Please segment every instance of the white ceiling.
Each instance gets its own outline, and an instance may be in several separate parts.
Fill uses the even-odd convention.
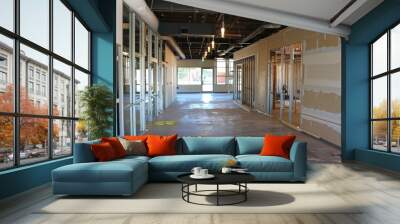
[[[226,1],[250,5],[267,9],[272,9],[277,10],[308,17],[320,19],[329,20],[338,12],[350,2],[350,0],[250,0],[246,1],[240,0],[226,0]]]
[[[350,7],[345,10],[337,20],[332,23],[332,20],[338,12],[339,12],[352,0],[165,0],[171,2],[228,14],[279,24],[323,33],[334,34],[339,36],[346,37],[350,34],[350,26],[382,2],[384,0],[355,0]]]

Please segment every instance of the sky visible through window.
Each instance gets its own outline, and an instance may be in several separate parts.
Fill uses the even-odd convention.
[[[26,38],[48,49],[48,43],[49,21],[48,14],[48,0],[21,0],[21,35]],[[59,29],[55,26],[64,24],[71,24],[71,17],[69,17],[62,2],[58,0],[54,0],[54,13],[55,22],[54,25],[54,31],[59,33],[53,35],[54,43],[71,43],[72,33],[65,26]],[[0,25],[6,28],[13,28],[13,0],[0,0]],[[88,50],[82,50],[85,46],[88,49],[88,43],[80,44],[78,40],[76,48],[83,52],[76,55],[75,56],[77,62],[82,62],[80,65],[88,69]],[[46,57],[29,47],[21,47],[23,53],[44,64],[48,64],[47,57]],[[57,53],[71,61],[71,45],[65,44],[57,44]],[[87,32],[83,26],[78,26],[76,34],[76,39],[81,40],[88,40]],[[0,41],[8,45],[12,46],[9,40],[0,35]],[[42,24],[42,26],[38,26],[37,24]],[[68,70],[66,74],[70,73]]]

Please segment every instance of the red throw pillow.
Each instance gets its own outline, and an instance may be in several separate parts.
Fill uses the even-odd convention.
[[[108,161],[116,159],[117,157],[113,148],[111,144],[107,142],[102,142],[104,143],[94,144],[91,145],[91,149],[97,161],[103,162],[104,161]]]
[[[146,141],[148,149],[148,156],[152,157],[164,155],[176,155],[176,146],[177,136],[176,134],[171,136],[166,136],[150,135],[148,136]]]
[[[103,137],[101,140],[101,142],[106,142],[110,143],[110,144],[114,150],[117,157],[118,158],[124,157],[126,156],[126,152],[123,146],[120,142],[117,137]]]
[[[124,139],[131,141],[139,141],[146,142],[148,136],[124,136]]]
[[[262,149],[260,155],[265,156],[278,156],[283,157],[289,159],[290,157],[290,150],[292,145],[295,140],[296,136],[289,135],[287,136],[276,136],[267,134],[264,138],[264,144]]]

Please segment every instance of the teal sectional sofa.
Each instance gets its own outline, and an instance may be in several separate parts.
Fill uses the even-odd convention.
[[[90,146],[99,141],[94,141],[75,144],[74,163],[69,165],[58,168],[52,171],[53,194],[82,195],[132,195],[143,185],[149,181],[154,182],[175,181],[178,175],[190,172],[193,167],[199,166],[208,169],[212,172],[218,172],[230,160],[236,160],[240,167],[245,168],[256,177],[257,182],[302,182],[306,181],[307,159],[307,150],[306,143],[296,141],[292,146],[289,159],[272,156],[258,156],[263,145],[263,137],[183,137],[177,140],[177,155],[152,157],[140,156],[129,156],[121,159],[105,162],[96,162]]]

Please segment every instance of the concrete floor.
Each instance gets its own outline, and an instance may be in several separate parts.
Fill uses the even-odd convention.
[[[316,224],[322,223],[333,224],[377,224],[400,224],[400,175],[357,163],[338,163],[339,150],[323,142],[287,128],[275,120],[252,112],[245,112],[232,103],[227,95],[214,94],[216,95],[180,95],[177,102],[166,111],[162,115],[158,120],[177,120],[177,126],[161,126],[150,127],[150,132],[164,134],[178,133],[182,135],[253,135],[262,136],[265,132],[282,133],[293,132],[300,139],[308,142],[310,161],[328,161],[328,163],[309,162],[307,184],[316,184],[337,195],[350,204],[360,205],[360,212],[352,213],[325,213],[265,214],[183,214],[179,213],[151,214],[104,214],[100,212],[96,214],[79,213],[75,214],[51,214],[37,212],[42,208],[58,198],[52,194],[50,185],[46,185],[0,201],[0,223],[11,224],[66,224],[75,223],[83,224],[104,223],[127,224],[131,223],[152,224],[172,224],[181,223],[204,224],[252,224],[271,223]],[[309,194],[308,197],[315,197],[315,203],[323,203],[319,194]],[[329,163],[333,160],[337,163]]]
[[[215,94],[205,93],[203,94],[178,94],[176,102],[168,108],[153,122],[148,124],[148,129],[147,133],[166,135],[176,133],[180,136],[263,136],[267,133],[280,134],[295,134],[298,140],[308,142],[308,155],[309,161],[316,162],[340,163],[340,148],[283,125],[278,119],[271,118],[256,112],[248,112],[242,109],[237,105],[233,103],[231,94]],[[176,125],[169,126],[169,125],[162,126],[156,125],[157,121],[163,121],[170,120],[176,121]]]

